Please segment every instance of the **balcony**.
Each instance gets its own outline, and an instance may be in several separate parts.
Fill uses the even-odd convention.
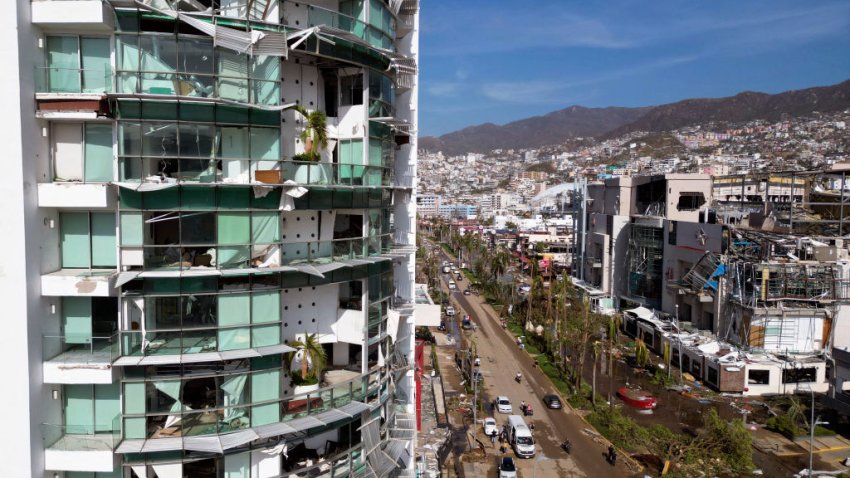
[[[73,29],[84,29],[89,32],[96,32],[111,33],[114,29],[114,16],[106,3],[99,0],[66,0],[62,1],[52,0],[32,0],[31,7],[32,23],[38,25],[47,30],[54,28],[66,30]]]
[[[365,238],[341,239],[321,241],[292,242],[257,245],[250,244],[218,246],[214,244],[185,246],[175,245],[149,245],[137,247],[122,247],[122,258],[129,258],[132,251],[141,251],[141,263],[132,263],[124,262],[123,266],[142,266],[143,270],[151,273],[158,272],[173,276],[194,272],[201,275],[219,275],[217,270],[232,269],[244,269],[246,273],[254,270],[261,272],[285,271],[304,266],[318,266],[367,258],[393,252],[390,234]]]
[[[107,384],[115,382],[116,374],[112,364],[118,356],[118,335],[106,337],[76,336],[55,336],[45,335],[43,339],[43,350],[45,354],[43,365],[43,382],[47,384]]]
[[[135,366],[144,365],[190,363],[243,359],[292,352],[293,348],[280,343],[280,331],[268,330],[273,327],[279,328],[279,323],[264,323],[253,326],[235,327],[222,327],[202,329],[163,331],[120,331],[121,357],[114,361],[116,366]],[[273,333],[277,333],[277,340],[274,340]]]
[[[386,376],[382,379],[376,371],[368,376],[362,376],[307,393],[240,406],[213,406],[200,409],[190,409],[184,405],[170,407],[173,411],[162,413],[126,414],[122,417],[124,438],[115,451],[119,453],[136,453],[150,451],[186,450],[219,453],[256,440],[303,432],[313,428],[330,426],[339,421],[358,417],[362,413],[379,405],[381,387],[386,384]],[[228,383],[226,395],[236,391]],[[184,394],[183,401],[192,400]]]
[[[297,185],[314,186],[387,187],[391,185],[391,177],[388,168],[350,163],[336,163],[293,161],[288,160],[282,161],[238,159],[201,160],[152,158],[125,157],[120,159],[121,182],[139,184],[136,189],[145,188],[144,184],[166,187],[170,184],[209,184],[280,185],[293,186]],[[159,169],[164,163],[173,168],[164,182],[158,177]],[[147,183],[151,177],[156,177],[157,183]],[[121,184],[132,189],[134,184]],[[221,164],[220,170],[216,167],[219,160]],[[190,170],[189,166],[197,166]]]
[[[112,297],[119,295],[115,284],[116,269],[62,269],[41,276],[41,296]]]
[[[114,209],[116,205],[116,195],[111,186],[107,183],[56,182],[38,184],[38,206],[44,208],[104,209]]]
[[[113,452],[120,439],[119,432],[109,430],[117,430],[120,420],[120,416],[115,418],[114,424],[103,426],[69,426],[46,424],[42,424],[42,433],[45,449],[44,464],[46,470],[92,472],[112,472],[116,466],[116,456]]]
[[[35,86],[37,105],[37,117],[41,118],[59,120],[93,120],[100,117],[109,115],[109,107],[105,94],[112,90],[112,78],[111,67],[93,69],[50,67],[35,67]],[[67,3],[75,0],[68,0],[64,2],[50,1],[43,1],[37,3]]]

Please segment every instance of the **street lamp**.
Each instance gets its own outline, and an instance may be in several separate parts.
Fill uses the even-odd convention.
[[[813,446],[815,429],[818,424],[829,424],[829,422],[822,422],[815,415],[815,394],[814,389],[810,386],[808,386],[811,396],[811,411],[810,432],[809,455],[809,464],[807,476],[809,477],[813,476]]]
[[[675,316],[677,335],[678,360],[679,376],[680,380],[678,381],[681,383],[683,379],[683,369],[682,371],[683,359],[681,349],[681,332],[679,318],[679,306],[677,303],[675,306]]]

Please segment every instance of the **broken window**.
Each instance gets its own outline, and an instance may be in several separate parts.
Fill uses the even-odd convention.
[[[706,201],[703,192],[682,192],[679,196],[677,207],[677,211],[695,211],[705,204]]]
[[[361,74],[342,76],[340,79],[340,94],[341,92],[340,106],[363,105],[363,75]]]
[[[339,306],[341,309],[354,310],[362,310],[362,302],[363,286],[362,281],[357,280],[340,284],[339,301]]]
[[[769,370],[748,370],[748,384],[755,385],[768,385],[770,382],[770,374]]]
[[[782,373],[782,383],[808,383],[816,381],[817,373],[817,369],[814,367],[805,367],[803,368],[798,368],[784,369]]]
[[[333,238],[335,239],[344,239],[363,238],[363,216],[359,214],[337,214],[335,218]]]

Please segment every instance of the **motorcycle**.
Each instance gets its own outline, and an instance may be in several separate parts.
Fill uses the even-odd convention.
[[[522,378],[522,374],[521,373],[517,373],[515,376],[515,380],[517,383],[521,383]]]
[[[616,465],[617,455],[616,450],[615,450],[612,445],[608,450],[608,454],[606,458],[606,459],[611,466],[615,466]]]
[[[570,454],[572,445],[571,442],[567,439],[561,444],[561,448],[567,453]]]

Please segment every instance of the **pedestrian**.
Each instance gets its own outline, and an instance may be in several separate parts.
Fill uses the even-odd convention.
[[[535,428],[534,423],[530,421],[529,423],[529,427],[532,433],[534,432]]]
[[[500,450],[503,456],[505,454],[507,450],[507,446],[506,441],[501,441],[500,446]]]
[[[495,445],[497,441],[497,432],[494,428],[491,433],[491,443]]]

